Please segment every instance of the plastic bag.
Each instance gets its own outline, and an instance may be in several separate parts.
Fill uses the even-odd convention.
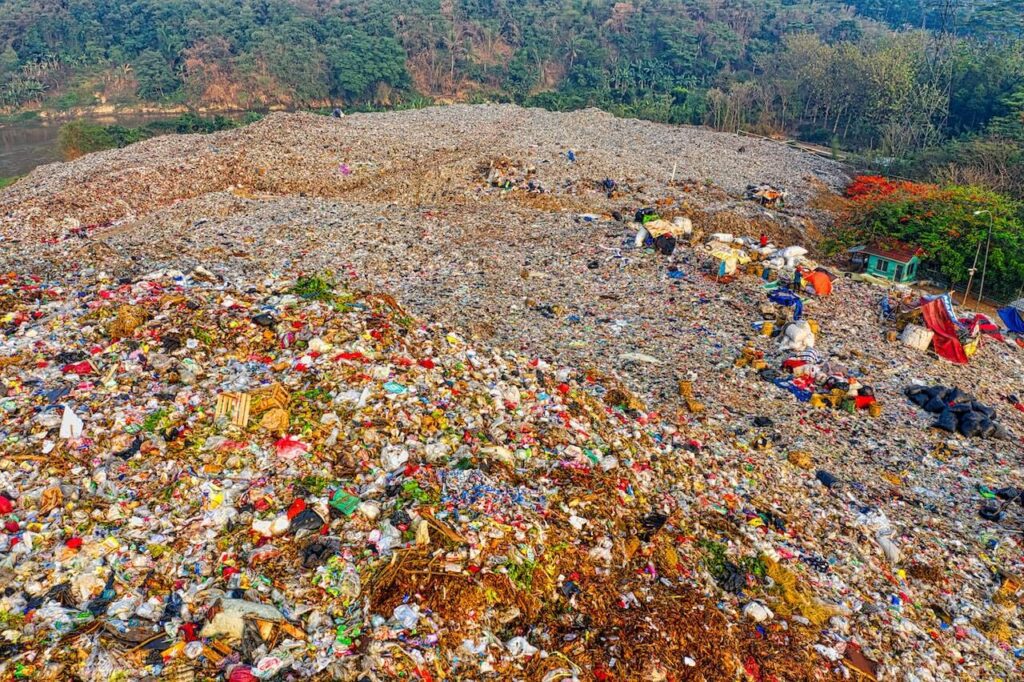
[[[923,406],[926,411],[933,413],[940,413],[946,411],[948,407],[948,404],[938,396],[933,396]]]
[[[979,437],[982,432],[982,421],[986,418],[982,414],[975,412],[968,412],[961,416],[958,427],[960,433],[967,437]]]
[[[391,622],[402,629],[409,630],[413,630],[416,626],[420,617],[419,606],[404,604],[395,608],[392,617]]]
[[[954,434],[957,429],[957,419],[955,414],[951,410],[946,409],[939,416],[932,426]]]

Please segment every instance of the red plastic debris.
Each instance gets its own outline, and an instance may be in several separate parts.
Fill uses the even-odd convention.
[[[86,361],[65,365],[62,369],[63,374],[77,374],[81,375],[94,373],[94,369],[90,362]]]
[[[288,519],[290,520],[306,509],[306,504],[303,498],[297,498],[291,504],[287,512]]]

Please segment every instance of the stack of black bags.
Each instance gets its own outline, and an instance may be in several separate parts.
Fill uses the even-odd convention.
[[[905,392],[910,400],[930,413],[938,415],[933,427],[953,433],[959,433],[967,437],[993,438],[1007,441],[1012,437],[1007,430],[996,421],[996,410],[979,402],[972,396],[956,388],[949,388],[941,385],[931,386],[914,385],[907,388]]]

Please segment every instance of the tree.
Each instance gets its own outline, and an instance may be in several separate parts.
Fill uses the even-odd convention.
[[[20,66],[17,52],[9,45],[4,51],[0,52],[0,80],[8,74],[12,74],[16,72]]]
[[[325,46],[326,64],[330,95],[348,102],[369,101],[380,83],[393,87],[405,87],[408,83],[408,73],[405,66],[406,53],[394,38],[374,37],[359,29],[348,29],[342,34],[331,38]]]
[[[870,195],[855,203],[845,225],[856,239],[873,240],[889,237],[919,246],[926,251],[925,260],[933,264],[954,283],[966,282],[977,246],[987,241],[990,224],[992,229],[991,249],[988,261],[988,281],[994,282],[990,290],[998,297],[1007,298],[1015,294],[1024,283],[1024,206],[1003,195],[975,187],[953,185],[945,187],[925,186],[911,186],[888,194]]]
[[[151,100],[157,100],[165,98],[181,87],[181,81],[174,72],[162,54],[154,50],[148,50],[141,53],[135,61],[133,66],[138,86],[137,92],[141,98]]]
[[[100,125],[81,120],[66,123],[60,128],[58,140],[59,147],[64,158],[70,160],[92,152],[113,148],[117,145],[114,138],[107,129]]]

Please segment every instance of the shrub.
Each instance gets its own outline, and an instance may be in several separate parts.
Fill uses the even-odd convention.
[[[924,260],[935,266],[953,282],[966,282],[980,244],[983,259],[990,229],[991,233],[986,287],[998,297],[1011,298],[1024,283],[1024,205],[1004,195],[975,187],[952,185],[944,187],[888,180],[877,176],[860,176],[847,191],[852,200],[840,222],[843,230],[840,241],[847,243],[856,241],[869,243],[895,239],[921,247],[925,252]]]

